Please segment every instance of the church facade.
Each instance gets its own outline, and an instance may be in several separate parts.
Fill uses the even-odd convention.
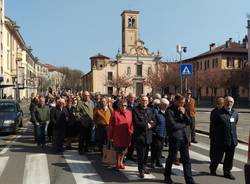
[[[122,20],[122,49],[116,55],[115,60],[101,54],[98,54],[95,56],[90,57],[91,66],[91,70],[86,74],[81,77],[82,84],[83,86],[83,90],[87,90],[96,93],[104,94],[115,95],[122,91],[127,94],[131,92],[138,96],[142,94],[146,94],[152,91],[151,87],[146,85],[144,81],[147,77],[149,75],[156,70],[158,63],[161,63],[161,57],[159,52],[151,52],[144,46],[144,42],[139,38],[139,11],[126,10],[122,12],[121,16]]]

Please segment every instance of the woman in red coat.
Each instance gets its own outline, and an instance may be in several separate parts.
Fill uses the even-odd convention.
[[[120,100],[118,104],[118,109],[114,111],[112,116],[110,120],[109,129],[108,134],[109,132],[109,139],[113,141],[113,145],[117,153],[117,163],[116,165],[117,169],[124,169],[125,167],[123,163],[123,160],[127,150],[130,144],[133,131],[132,116],[132,115],[131,111],[127,110],[127,101],[125,100]]]

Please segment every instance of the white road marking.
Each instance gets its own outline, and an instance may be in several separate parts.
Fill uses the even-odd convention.
[[[244,151],[248,151],[248,146],[246,144],[238,143],[237,147],[235,147]],[[200,136],[204,137],[209,138],[209,136],[204,134],[199,133],[195,133],[198,134]],[[193,143],[193,145],[194,145],[194,144]]]
[[[209,162],[210,164],[210,159],[209,157],[193,151],[191,150],[189,150],[191,160],[192,159],[193,159],[203,162]],[[242,171],[242,169],[235,167],[234,168],[233,166],[232,171]],[[219,164],[218,169],[221,171],[223,171],[222,166],[222,164]]]
[[[184,176],[183,169],[183,165],[181,164],[178,166],[173,164],[172,167],[172,174],[178,176]],[[193,176],[198,175],[199,175],[200,172],[193,169],[192,170],[192,174]],[[163,167],[165,168],[165,163],[163,163]]]
[[[91,163],[87,158],[86,156],[80,156],[77,151],[65,151],[64,153],[64,157],[70,168],[74,177],[76,183],[79,184],[89,184],[104,183],[101,178],[95,170]]]
[[[248,151],[248,146],[244,144],[238,143],[237,147],[235,147],[244,151]]]
[[[141,178],[139,176],[138,165],[134,162],[130,161],[126,161],[125,169],[124,170],[120,170],[128,179],[133,181],[134,180],[140,180]],[[145,174],[144,177],[144,179],[154,179],[155,177],[154,175],[150,174]]]
[[[9,157],[0,157],[0,176],[1,176],[5,168],[8,161]]]
[[[24,171],[23,184],[50,184],[50,177],[48,167],[47,158],[46,154],[33,154],[29,155],[26,155],[25,167]]]
[[[3,149],[0,153],[0,155],[2,155],[6,153],[13,143],[17,140],[22,137],[22,135],[18,135],[15,139],[4,148]]]
[[[235,152],[234,157],[234,159],[240,161],[244,163],[246,163],[248,158],[247,157],[247,156],[241,154],[239,154]],[[192,144],[192,146],[197,147],[204,149],[208,151],[210,150],[210,145],[204,143],[200,143],[200,142],[196,144]],[[247,153],[245,154],[247,155]]]

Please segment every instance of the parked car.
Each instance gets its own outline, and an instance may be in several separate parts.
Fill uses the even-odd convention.
[[[247,163],[246,163],[244,168],[245,176],[245,182],[246,184],[250,184],[250,131],[249,133],[248,148],[248,159]]]
[[[22,125],[23,117],[23,113],[18,102],[14,100],[9,100],[1,99],[0,102],[0,133],[16,133],[18,125],[20,128]]]

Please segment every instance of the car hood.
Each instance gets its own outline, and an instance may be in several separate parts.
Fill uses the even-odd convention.
[[[15,119],[17,116],[18,115],[14,112],[0,112],[0,120],[15,120]]]

